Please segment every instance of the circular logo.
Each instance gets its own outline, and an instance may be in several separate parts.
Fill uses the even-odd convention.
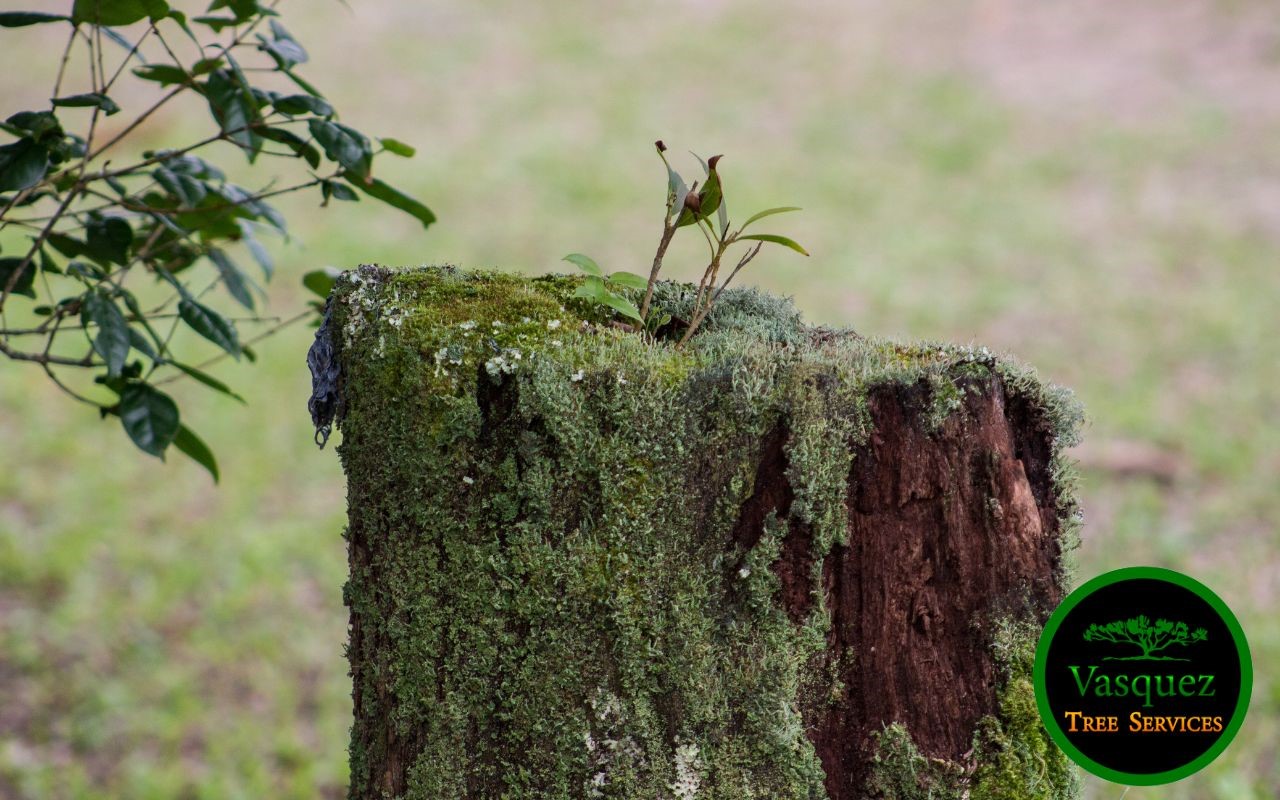
[[[1154,567],[1131,567],[1103,574],[1072,592],[1051,616],[1039,641],[1033,674],[1041,718],[1052,737],[1071,759],[1093,774],[1126,785],[1155,785],[1179,780],[1206,766],[1226,748],[1243,722],[1252,689],[1252,666],[1246,639],[1237,619],[1219,597],[1201,583],[1181,573]]]

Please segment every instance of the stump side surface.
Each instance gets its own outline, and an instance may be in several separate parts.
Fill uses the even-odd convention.
[[[1059,454],[1079,416],[1070,401],[1019,366],[969,348],[891,343],[804,326],[789,303],[750,291],[731,292],[685,351],[617,330],[572,297],[575,281],[427,268],[397,272],[365,267],[339,281],[329,325],[341,368],[341,454],[348,477],[353,724],[351,796],[432,798],[547,797],[673,798],[1070,797],[1075,780],[1028,707],[1029,647],[1044,613],[1059,598],[1072,503]],[[676,311],[691,300],[689,287],[664,283],[657,300]]]

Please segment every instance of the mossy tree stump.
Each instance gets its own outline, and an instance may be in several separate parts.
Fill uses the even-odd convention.
[[[351,798],[671,798],[1062,798],[1074,795],[1074,774],[1040,727],[1028,678],[1035,633],[1063,590],[1062,558],[1073,508],[1058,457],[1079,416],[1067,395],[984,350],[934,345],[907,346],[803,325],[789,302],[750,291],[728,291],[697,337],[684,349],[621,331],[572,294],[576,280],[426,268],[392,271],[366,266],[339,279],[318,349],[333,345],[332,393],[322,379],[315,406],[337,410],[348,482],[351,628],[349,650],[355,705],[351,750]],[[656,302],[678,314],[692,302],[690,286],[663,283]]]

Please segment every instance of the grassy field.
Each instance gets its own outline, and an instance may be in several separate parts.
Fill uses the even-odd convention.
[[[420,195],[441,218],[430,230],[366,204],[316,211],[313,198],[286,201],[296,238],[282,248],[272,310],[285,316],[302,303],[296,276],[320,265],[451,263],[535,272],[559,269],[563,253],[588,251],[609,268],[642,271],[658,234],[663,175],[650,142],[727,154],[721,165],[734,210],[793,203],[806,209],[782,223],[814,256],[775,252],[754,262],[747,280],[794,296],[809,318],[877,335],[974,341],[1013,353],[1078,391],[1091,416],[1080,458],[1086,519],[1078,575],[1139,563],[1182,568],[1214,587],[1242,618],[1258,671],[1250,715],[1234,746],[1205,771],[1174,786],[1129,790],[1128,800],[1280,797],[1280,615],[1280,218],[1280,7],[1258,0],[1039,3],[1008,0],[780,3],[697,0],[651,3],[386,2],[284,3],[285,20],[314,56],[306,72],[358,128],[417,144],[418,158],[396,163],[395,181]],[[161,463],[130,450],[117,426],[64,400],[35,369],[0,366],[0,798],[342,797],[350,704],[343,652],[343,481],[333,450],[315,451],[306,411],[308,330],[296,327],[263,344],[258,366],[228,365],[218,373],[247,396],[248,408],[182,385],[184,417],[217,446],[225,477],[218,488],[191,462]],[[0,30],[0,111],[43,106],[61,40],[56,33]],[[196,105],[147,126],[144,146],[205,129],[207,112]],[[695,241],[685,241],[667,259],[673,276],[694,278]],[[1122,787],[1093,781],[1089,797],[1119,799]],[[2,11],[45,4],[0,0]]]

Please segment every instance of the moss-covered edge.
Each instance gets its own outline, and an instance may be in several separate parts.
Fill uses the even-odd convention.
[[[403,788],[406,797],[544,797],[552,785],[565,797],[824,797],[820,767],[800,725],[797,695],[812,681],[803,671],[824,639],[823,608],[797,629],[776,606],[777,580],[770,569],[784,532],[769,527],[757,547],[730,562],[720,551],[727,527],[750,489],[753,444],[784,415],[794,438],[788,455],[799,514],[812,525],[820,554],[845,535],[840,499],[850,457],[845,442],[866,441],[866,391],[886,383],[926,383],[934,389],[926,424],[940,426],[974,377],[997,377],[1049,427],[1064,550],[1073,546],[1076,511],[1065,447],[1074,442],[1081,415],[1069,392],[1043,383],[1026,367],[980,348],[934,343],[906,345],[804,326],[790,302],[749,290],[729,291],[690,348],[644,343],[571,296],[577,279],[427,267],[394,271],[364,266],[338,280],[329,321],[341,363],[343,455],[351,504],[350,536],[379,538],[380,564],[354,562],[345,597],[356,617],[379,621],[376,630],[354,631],[352,644],[368,662],[354,676],[367,715],[394,714],[393,727],[418,751]],[[989,633],[1005,675],[998,712],[978,725],[971,764],[941,763],[921,757],[904,729],[886,728],[869,788],[882,797],[1067,798],[1076,794],[1074,773],[1042,730],[1030,692],[1030,661],[1036,626],[1028,620],[1006,620]],[[509,662],[522,627],[588,613],[607,620],[610,637],[639,648],[666,645],[664,669],[654,672],[651,656],[628,664],[626,646],[599,655],[599,631],[521,652],[522,663]],[[723,491],[697,521],[672,511],[664,520],[641,519],[634,509],[664,508],[688,484],[687,465],[697,463]],[[356,718],[352,740],[352,796],[380,782],[370,771],[396,743],[370,735],[386,720]],[[694,612],[653,620],[646,582],[660,586],[662,605],[709,607],[734,623],[727,642],[715,619]],[[565,472],[602,498],[586,512],[597,519],[567,519],[553,507],[574,499],[561,484]],[[532,435],[495,417],[496,388],[518,384],[510,414],[556,428]],[[707,545],[671,553],[654,529],[705,529]],[[656,302],[678,314],[691,300],[691,286],[662,283]],[[727,600],[715,600],[702,584],[704,572],[725,576],[736,587]],[[528,715],[567,705],[579,708],[544,731]],[[511,526],[517,540],[481,542],[472,526]],[[541,579],[571,590],[552,603],[527,588]],[[479,734],[467,727],[474,715],[497,713],[503,725]],[[485,674],[513,672],[512,685],[496,693],[480,685]],[[511,774],[503,754],[536,752],[521,774]],[[690,705],[674,713],[644,700],[674,694]],[[495,436],[512,455],[498,464],[484,461]],[[819,397],[805,378],[816,373],[838,377]],[[607,563],[612,547],[641,563]],[[422,547],[421,531],[438,532],[437,548]],[[463,642],[474,648],[463,661],[450,656]],[[453,586],[440,581],[447,561]],[[605,437],[616,452],[600,453]]]

